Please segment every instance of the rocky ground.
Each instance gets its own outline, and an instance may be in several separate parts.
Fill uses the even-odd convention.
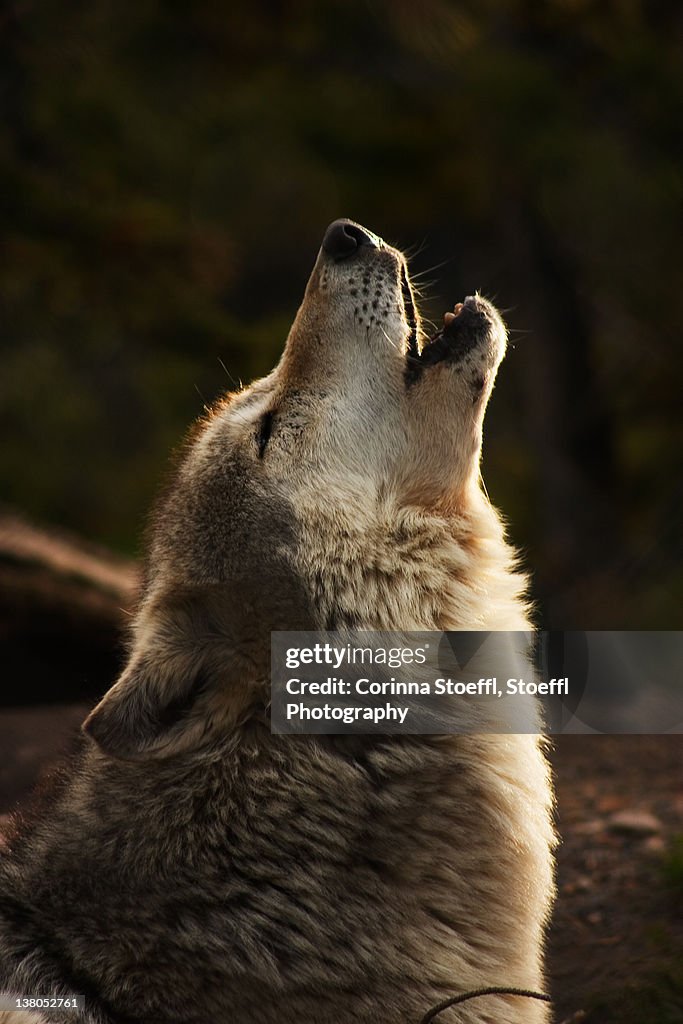
[[[550,937],[549,973],[559,1021],[575,1018],[598,1024],[673,1024],[683,1022],[683,736],[559,736],[553,756],[558,793],[558,826],[562,841],[558,853],[558,900]]]

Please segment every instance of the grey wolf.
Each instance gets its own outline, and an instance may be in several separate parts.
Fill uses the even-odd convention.
[[[127,667],[85,722],[80,750],[56,783],[47,808],[19,818],[0,862],[0,990],[47,995],[85,994],[86,1010],[67,1017],[46,1013],[43,1019],[108,1024],[155,1021],[209,1024],[416,1024],[432,1005],[453,994],[488,985],[542,987],[542,941],[552,895],[551,794],[541,741],[535,735],[277,737],[268,724],[269,632],[274,629],[527,629],[526,584],[479,478],[484,413],[506,345],[506,329],[492,304],[475,294],[456,306],[433,339],[425,339],[404,256],[361,226],[340,220],[329,226],[279,364],[267,377],[225,398],[195,427],[154,517],[144,590],[133,627]],[[547,1007],[507,995],[469,1001],[442,1014],[442,1022],[514,1024],[547,1021]]]

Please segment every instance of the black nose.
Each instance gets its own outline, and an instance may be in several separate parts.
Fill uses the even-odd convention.
[[[345,219],[340,219],[331,223],[327,229],[323,238],[322,247],[326,254],[335,259],[340,260],[351,256],[362,246],[378,247],[378,239],[359,225]]]

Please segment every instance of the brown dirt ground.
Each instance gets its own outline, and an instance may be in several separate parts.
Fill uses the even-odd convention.
[[[549,986],[555,1000],[555,1021],[581,1021],[598,1024],[682,1024],[683,1013],[683,736],[558,736],[551,756],[556,778],[561,845],[558,850],[558,900],[550,932],[548,955]],[[0,713],[0,815],[9,811],[27,792],[40,770],[55,759],[84,715],[83,705],[45,709],[14,709]]]
[[[558,736],[552,758],[556,775],[560,845],[558,852],[558,899],[550,935],[548,963],[550,985],[559,1022],[582,1010],[589,1024],[680,1024],[683,1018],[683,735],[661,736]]]

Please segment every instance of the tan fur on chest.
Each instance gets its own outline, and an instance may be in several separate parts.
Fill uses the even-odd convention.
[[[402,507],[395,499],[373,497],[332,513],[324,506],[308,502],[301,540],[302,557],[326,628],[358,627],[361,622],[365,629],[443,630],[452,629],[491,629],[524,630],[529,628],[523,597],[527,581],[514,571],[514,559],[503,538],[498,518],[483,499],[471,515],[442,517],[421,509]],[[334,536],[332,544],[320,544],[320,536]]]

